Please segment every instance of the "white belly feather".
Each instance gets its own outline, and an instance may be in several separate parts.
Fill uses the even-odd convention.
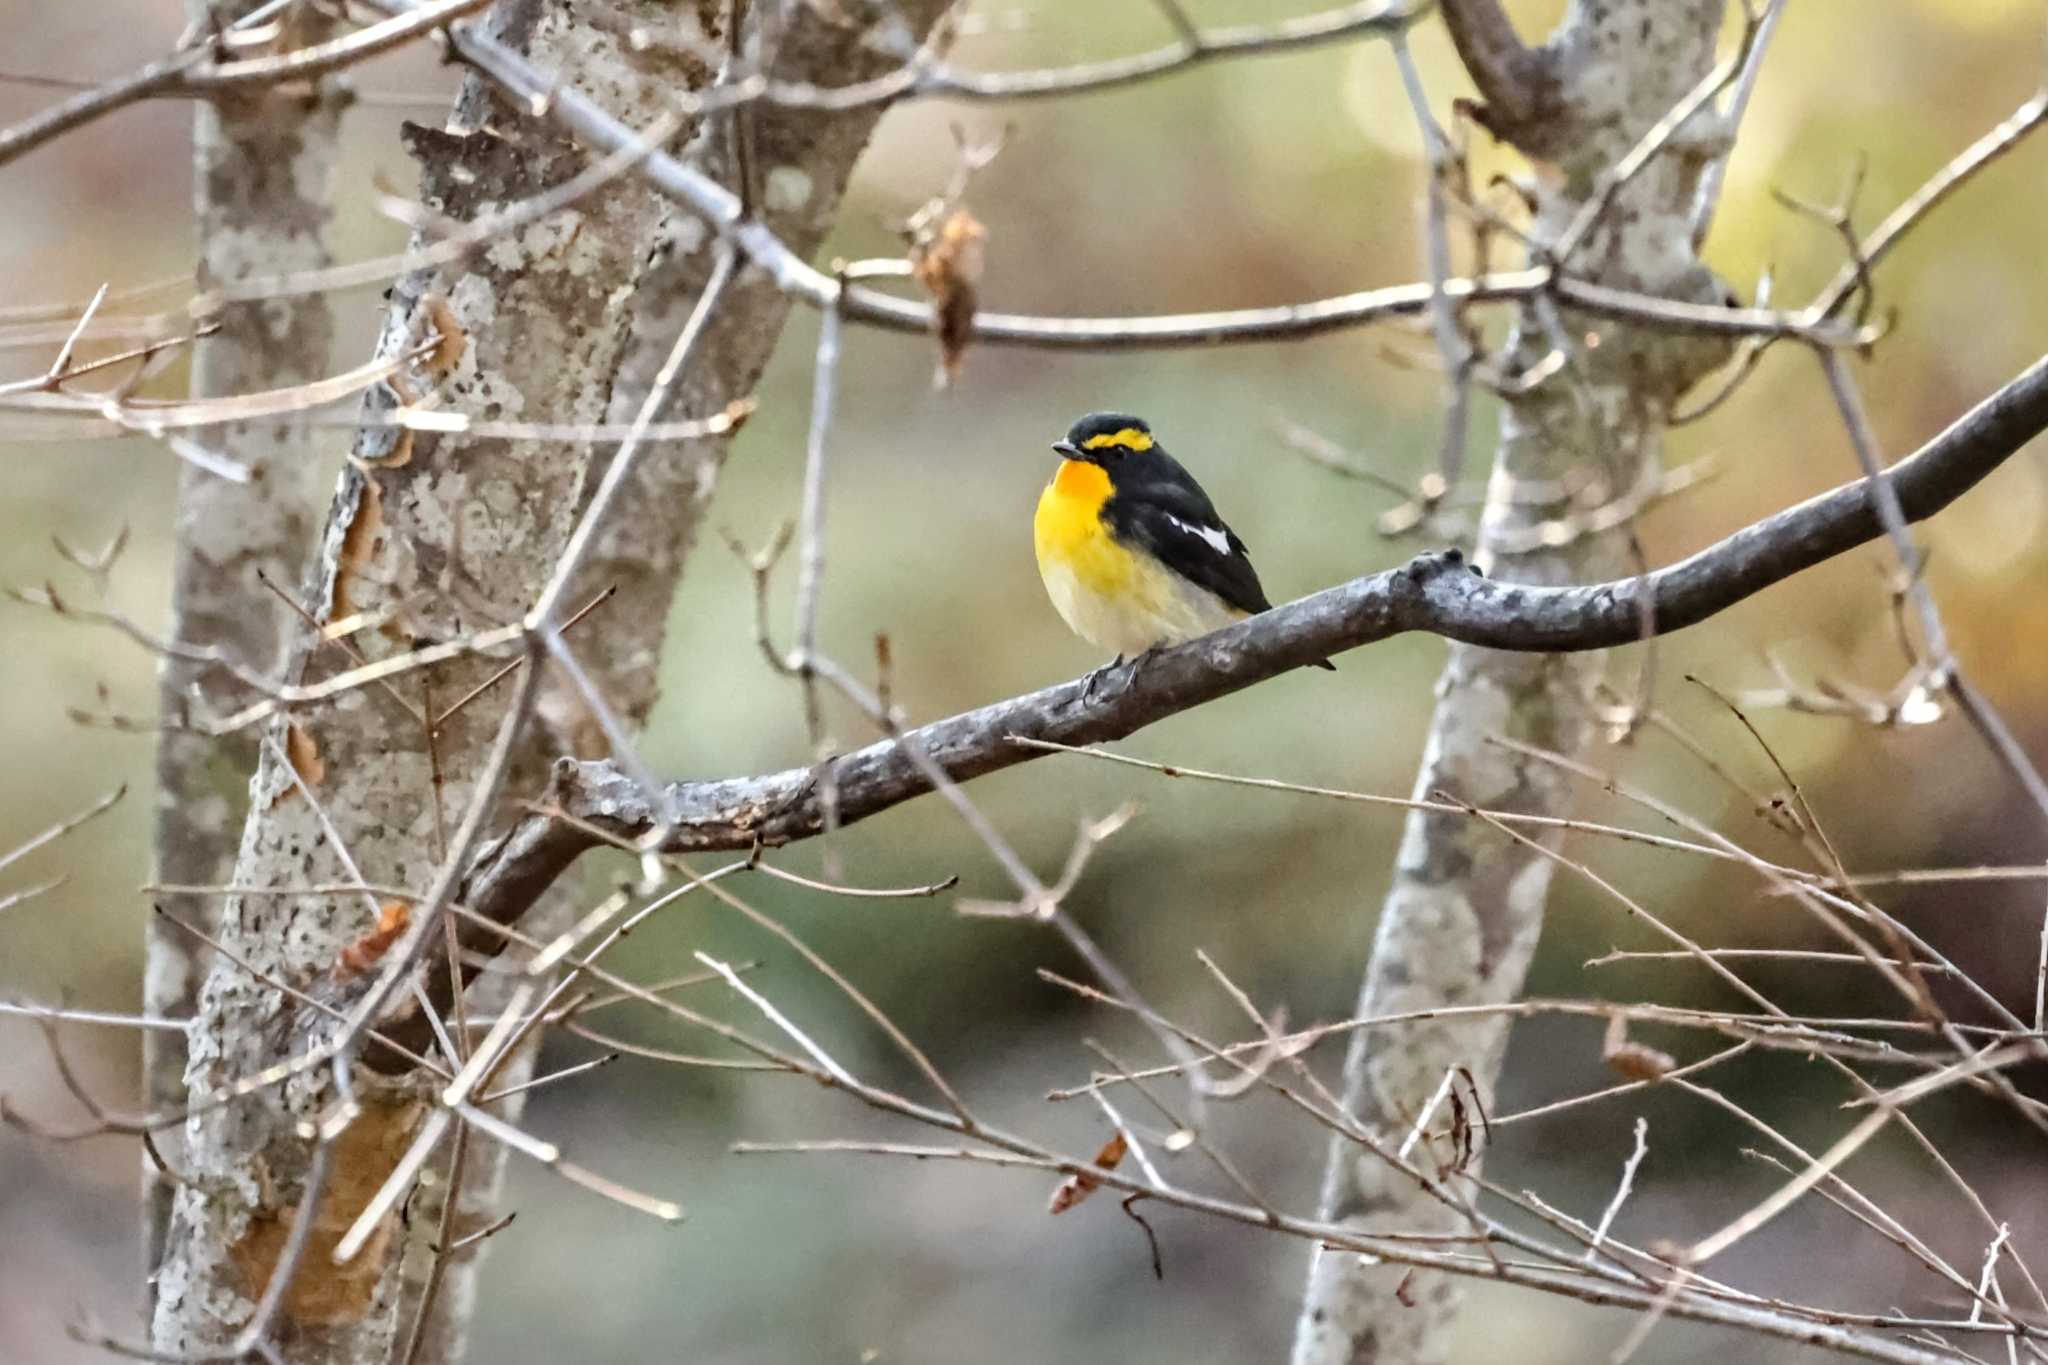
[[[1129,577],[1110,586],[1110,591],[1099,591],[1068,565],[1041,561],[1040,568],[1045,587],[1058,612],[1073,631],[1091,643],[1129,658],[1159,645],[1183,643],[1245,618],[1246,613],[1228,605],[1221,598],[1149,561],[1138,558]]]

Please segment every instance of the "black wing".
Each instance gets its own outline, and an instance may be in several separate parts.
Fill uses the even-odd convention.
[[[1160,560],[1179,575],[1208,590],[1236,609],[1255,614],[1271,608],[1241,539],[1222,521],[1199,488],[1159,480],[1119,492],[1105,505],[1102,515],[1117,539]]]
[[[1253,615],[1271,608],[1242,540],[1223,522],[1200,484],[1163,450],[1156,448],[1141,462],[1125,464],[1126,477],[1100,513],[1117,540],[1154,556],[1178,574],[1217,595],[1223,602]],[[1314,665],[1334,672],[1334,665],[1325,658]]]

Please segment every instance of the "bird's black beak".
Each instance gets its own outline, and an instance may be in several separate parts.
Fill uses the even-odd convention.
[[[1053,443],[1051,449],[1069,459],[1084,459],[1085,457],[1080,447],[1070,440],[1064,438]]]

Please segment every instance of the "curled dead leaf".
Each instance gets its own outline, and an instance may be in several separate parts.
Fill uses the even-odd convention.
[[[420,310],[437,344],[424,360],[425,368],[437,378],[444,377],[455,369],[468,348],[469,336],[455,314],[447,298],[439,293],[428,293],[421,299]]]
[[[971,335],[978,304],[978,287],[985,268],[986,229],[967,209],[959,207],[930,223],[917,224],[908,255],[915,276],[933,300],[933,327],[940,346],[940,363],[934,377],[935,386],[944,387],[958,376]]]
[[[333,975],[338,980],[347,980],[365,973],[373,968],[405,932],[410,924],[410,907],[405,901],[393,900],[384,903],[371,930],[343,947],[333,967]]]
[[[287,755],[299,777],[309,787],[316,787],[325,780],[325,764],[317,742],[310,731],[301,724],[294,722],[287,728]]]
[[[309,789],[317,788],[324,782],[326,767],[318,743],[310,731],[300,723],[294,722],[287,727],[284,748],[286,757],[301,782]],[[286,783],[270,802],[272,809],[298,795],[298,784]]]
[[[1065,1212],[1086,1199],[1100,1187],[1100,1180],[1084,1171],[1070,1175],[1055,1190],[1050,1201],[1049,1212],[1055,1215]],[[1129,1150],[1124,1134],[1117,1132],[1105,1143],[1094,1159],[1094,1166],[1107,1170],[1115,1170]]]
[[[1609,1052],[1605,1059],[1612,1070],[1629,1079],[1646,1082],[1660,1080],[1676,1068],[1676,1061],[1670,1054],[1639,1044],[1627,1044]]]
[[[1612,1070],[1630,1080],[1649,1082],[1660,1080],[1677,1068],[1677,1061],[1669,1054],[1643,1044],[1629,1041],[1627,1037],[1627,1018],[1617,1013],[1611,1019],[1603,1040],[1602,1058]]]
[[[332,593],[331,618],[341,618],[355,614],[358,608],[352,597],[351,588],[353,581],[370,563],[384,524],[381,488],[375,478],[365,477],[361,482],[361,497],[345,532],[338,553]]]

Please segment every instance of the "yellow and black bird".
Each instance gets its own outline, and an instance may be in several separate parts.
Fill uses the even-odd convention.
[[[1123,658],[1192,639],[1271,608],[1242,541],[1222,520],[1201,486],[1155,439],[1146,421],[1122,413],[1094,413],[1080,419],[1052,448],[1064,458],[1039,500],[1034,525],[1036,557],[1044,585],[1062,619],[1082,638]]]

